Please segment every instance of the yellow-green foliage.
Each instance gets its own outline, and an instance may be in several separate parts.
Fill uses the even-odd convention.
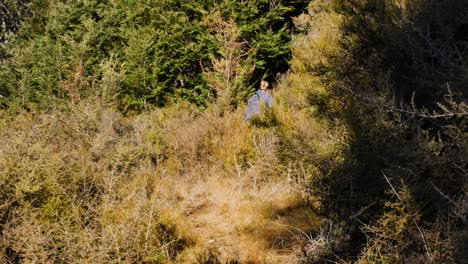
[[[416,206],[412,192],[406,183],[402,182],[398,190],[391,186],[392,191],[387,193],[393,197],[385,203],[385,209],[382,215],[371,225],[366,226],[364,229],[368,236],[368,243],[361,254],[359,261],[362,263],[424,263],[430,262],[439,263],[456,263],[454,256],[454,249],[451,242],[447,240],[442,232],[445,232],[443,227],[439,224],[435,225],[433,230],[425,230],[421,218],[421,209]],[[404,253],[413,251],[418,248],[424,248],[425,255],[414,254],[410,255]]]
[[[310,105],[311,101],[316,102],[323,101],[327,93],[326,85],[323,81],[323,76],[319,73],[332,66],[330,59],[339,54],[341,52],[339,42],[341,38],[340,23],[342,19],[340,15],[334,12],[332,6],[332,1],[325,0],[323,1],[312,1],[309,5],[308,10],[308,14],[302,14],[294,20],[296,26],[304,30],[304,34],[296,36],[292,49],[292,55],[291,63],[292,73],[289,74],[286,81],[289,93],[297,98],[290,98],[292,102],[302,102],[303,105]],[[318,110],[312,108],[311,111]]]
[[[451,0],[436,2],[430,1],[316,0],[309,4],[308,12],[297,17],[293,22],[304,35],[296,36],[292,51],[291,72],[283,78],[280,100],[286,108],[280,110],[283,122],[290,128],[282,132],[280,157],[309,176],[309,191],[327,207],[330,218],[345,226],[340,236],[349,239],[349,243],[335,244],[331,235],[327,244],[342,257],[329,252],[331,259],[342,261],[359,248],[363,257],[359,261],[373,263],[389,263],[450,262],[463,256],[464,244],[459,242],[467,235],[465,230],[456,235],[452,228],[460,231],[460,221],[465,218],[459,214],[453,219],[450,211],[460,212],[460,201],[467,197],[462,190],[466,182],[465,163],[467,134],[464,129],[467,119],[462,87],[466,87],[466,65],[462,62],[466,55],[466,22],[463,18],[468,7],[465,1]],[[408,185],[395,187],[402,199],[392,200],[384,192],[390,188],[381,173],[387,173],[391,181],[398,182],[402,178]],[[367,244],[358,226],[368,228]],[[446,197],[459,197],[456,203]],[[451,87],[461,92],[454,95]],[[311,245],[321,244],[311,239]],[[436,238],[437,242],[432,242],[430,237]]]
[[[289,105],[291,103],[293,107],[306,108],[312,114],[317,114],[325,109],[332,113],[340,111],[343,107],[343,102],[329,96],[330,92],[330,88],[334,80],[324,73],[333,66],[332,60],[342,52],[340,44],[342,37],[342,33],[340,27],[343,17],[335,12],[333,6],[333,1],[324,0],[322,1],[312,1],[309,5],[307,14],[302,14],[294,20],[296,27],[303,30],[303,34],[295,36],[295,40],[292,48],[291,71],[282,84],[288,88],[284,90]]]
[[[179,175],[195,170],[196,172],[208,170],[213,167],[228,168],[236,164],[241,165],[255,156],[252,144],[248,141],[250,131],[244,122],[240,110],[235,114],[229,114],[221,117],[209,111],[202,112],[192,105],[185,103],[181,103],[144,114],[137,118],[150,126],[145,128],[143,138],[148,142],[153,142],[151,148],[156,154],[157,163],[163,163],[164,167],[170,174]]]
[[[416,239],[413,237],[424,236],[419,226],[420,218],[420,212],[415,207],[411,193],[407,185],[403,184],[399,192],[391,193],[394,199],[385,203],[386,210],[380,217],[374,225],[368,227],[368,232],[373,236],[363,256],[363,262],[374,263],[399,263],[404,262],[400,255],[401,252],[415,246]]]
[[[155,202],[151,200],[152,177],[146,171],[154,151],[143,137],[145,127],[138,122],[123,118],[119,113],[101,106],[96,106],[91,102],[83,102],[62,112],[57,111],[51,114],[20,114],[12,118],[2,118],[0,158],[1,214],[5,216],[0,224],[2,233],[1,256],[4,261],[48,262],[55,261],[73,263],[97,263],[141,261],[145,258],[160,255],[167,259],[173,258],[189,241],[180,236],[173,224],[160,221]]]
[[[1,219],[0,225],[2,236],[0,247],[2,260],[33,262],[101,263],[132,262],[165,263],[196,262],[215,251],[205,244],[214,236],[224,235],[226,251],[220,251],[219,260],[239,259],[245,261],[280,263],[297,257],[291,247],[300,247],[301,232],[316,230],[320,222],[303,198],[308,197],[303,184],[319,174],[318,163],[309,163],[314,159],[335,159],[340,150],[340,137],[332,136],[326,123],[315,120],[303,101],[302,106],[288,104],[296,100],[287,97],[284,85],[276,95],[276,108],[257,121],[264,126],[250,125],[244,121],[244,108],[220,114],[216,104],[203,111],[185,102],[179,102],[127,118],[111,108],[107,97],[83,100],[64,109],[43,113],[15,113],[2,112],[0,138],[3,143],[0,149],[1,214],[9,216]],[[270,245],[276,239],[290,240],[289,253],[277,253]],[[245,250],[237,253],[232,251],[238,239],[243,239],[239,246]],[[196,229],[204,221],[213,221],[202,232]],[[285,226],[291,226],[291,231],[285,230]]]
[[[351,135],[344,123],[338,120],[330,120],[319,115],[319,107],[326,107],[337,111],[341,108],[339,104],[335,105],[328,97],[329,90],[321,75],[311,69],[327,68],[331,66],[329,59],[340,52],[339,42],[340,38],[340,32],[339,28],[341,17],[332,10],[332,1],[312,1],[309,5],[307,14],[303,14],[295,19],[295,26],[303,30],[304,34],[296,36],[292,50],[291,72],[282,79],[279,86],[279,90],[275,95],[278,102],[276,108],[281,125],[280,130],[280,148],[279,155],[290,169],[308,182],[314,178],[319,178],[328,173],[332,166],[339,166],[344,160],[348,143]]]
[[[6,261],[44,262],[57,261],[72,263],[148,262],[152,263],[179,262],[191,262],[207,253],[199,244],[200,237],[191,233],[187,217],[203,208],[204,198],[217,190],[230,190],[229,184],[241,184],[239,188],[252,188],[252,194],[235,197],[249,201],[254,197],[259,202],[240,206],[249,210],[240,213],[238,232],[252,233],[244,226],[255,226],[260,229],[276,218],[276,211],[299,199],[285,186],[280,190],[274,180],[288,175],[277,158],[278,134],[274,128],[249,127],[243,119],[243,109],[219,115],[215,106],[204,112],[187,103],[175,103],[165,108],[155,109],[133,117],[125,117],[101,103],[101,98],[82,101],[65,109],[47,114],[21,113],[12,116],[2,111],[0,138],[3,142],[0,152],[1,213],[7,217],[1,219],[1,258]],[[215,211],[230,212],[239,206],[221,196],[220,202],[233,205],[213,205]],[[260,190],[263,183],[271,184],[274,193],[261,198],[268,189]],[[254,215],[261,210],[265,212],[257,216],[258,220],[244,220],[241,215]],[[268,235],[273,237],[277,229],[268,227]],[[302,216],[306,223],[312,221]],[[234,256],[223,256],[228,259]]]
[[[331,67],[329,59],[340,53],[340,47],[338,43],[341,38],[340,24],[342,17],[333,11],[332,5],[332,1],[326,0],[320,0],[318,1],[312,1],[309,5],[308,10],[308,14],[302,14],[294,20],[296,27],[304,30],[305,34],[297,36],[292,49],[293,53],[293,57],[291,63],[292,68],[296,73],[305,72],[322,67]]]

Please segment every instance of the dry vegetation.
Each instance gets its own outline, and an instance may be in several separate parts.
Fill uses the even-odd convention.
[[[146,111],[138,115],[125,117],[115,109],[115,92],[121,82],[118,68],[111,62],[102,65],[103,78],[98,84],[101,92],[94,97],[80,98],[81,80],[82,70],[77,70],[76,78],[70,77],[74,89],[62,87],[69,92],[70,102],[66,107],[52,106],[46,113],[5,110],[0,113],[0,186],[2,190],[0,197],[0,259],[7,263],[297,263],[320,251],[327,251],[328,245],[315,242],[316,249],[310,247],[315,235],[320,234],[323,221],[316,212],[321,206],[319,198],[311,196],[309,183],[312,178],[321,176],[320,160],[334,160],[342,148],[343,136],[334,136],[341,126],[330,127],[328,123],[315,120],[305,94],[308,87],[292,77],[282,83],[275,93],[275,111],[255,120],[249,126],[243,119],[244,106],[232,111],[231,106],[236,100],[233,89],[238,89],[242,79],[222,75],[228,85],[226,92],[234,95],[230,100],[225,96],[202,111],[185,102],[172,103],[165,107]],[[250,63],[245,69],[251,74]]]
[[[316,164],[317,172],[311,170],[310,193],[320,198],[328,219],[332,221],[331,228],[322,228],[321,234],[310,239],[309,248],[317,249],[316,245],[326,246],[330,250],[311,250],[309,260],[314,263],[319,261],[316,256],[340,262],[377,263],[466,263],[466,189],[468,176],[466,168],[467,138],[466,128],[467,116],[466,93],[466,29],[466,1],[342,1],[325,0],[310,2],[308,12],[295,19],[296,27],[305,33],[295,38],[291,63],[292,70],[283,83],[292,94],[283,96],[293,102],[305,100],[302,110],[291,105],[294,113],[308,110],[313,118],[331,135],[309,148],[303,145],[301,151],[308,154],[316,152],[323,146],[330,151],[327,159],[316,156],[305,164]]]
[[[112,263],[146,262],[151,263],[214,263],[218,262],[297,263],[303,255],[306,240],[313,234],[318,233],[322,221],[315,214],[312,199],[304,187],[309,176],[301,160],[286,162],[279,154],[286,142],[294,140],[316,145],[319,139],[330,135],[320,136],[321,127],[313,121],[307,121],[307,113],[286,112],[287,104],[282,102],[278,91],[278,109],[284,108],[280,115],[273,114],[258,121],[263,126],[249,126],[243,120],[243,110],[226,113],[221,117],[214,111],[201,111],[185,103],[176,103],[163,109],[156,109],[134,117],[126,117],[93,99],[84,100],[65,109],[49,114],[22,113],[11,117],[4,111],[1,128],[0,182],[3,192],[1,198],[1,252],[3,261],[9,263],[23,262]],[[324,146],[322,153],[316,155],[329,155]],[[287,127],[297,123],[300,127]]]
[[[425,66],[427,79],[446,66],[424,64],[424,59],[416,56],[427,44],[425,39],[420,44],[414,34],[424,19],[432,23],[433,10],[438,4],[421,1],[404,1],[406,5],[396,8],[399,1],[350,1],[316,0],[309,3],[308,12],[294,19],[296,29],[302,33],[295,36],[289,73],[282,76],[274,90],[275,108],[247,124],[243,119],[244,106],[233,107],[239,100],[242,81],[253,67],[248,59],[219,59],[217,73],[208,76],[219,93],[219,102],[208,103],[203,111],[189,103],[177,101],[160,108],[152,108],[133,116],[123,116],[116,108],[115,92],[121,83],[118,67],[111,62],[104,64],[102,80],[95,84],[102,92],[85,97],[71,96],[67,107],[52,106],[46,113],[9,109],[0,111],[0,263],[393,263],[456,263],[466,255],[467,165],[466,105],[461,87],[466,81],[466,67],[426,82],[419,81],[420,72],[409,70],[405,73],[415,81],[404,84],[397,70],[390,75],[387,71],[400,68],[394,59],[405,54],[406,40],[410,41],[413,67]],[[453,85],[455,92],[427,99],[427,104],[417,104],[413,84],[421,85],[419,94],[427,85],[442,95],[440,83]],[[389,96],[391,88],[402,94],[400,103]],[[241,75],[225,75],[222,63]],[[227,23],[217,30],[218,37],[233,25]],[[464,7],[463,1],[447,0],[443,4],[457,3]],[[233,47],[225,46],[226,50],[242,47],[237,41]],[[387,34],[375,33],[380,26]],[[434,33],[435,42],[444,40]],[[409,100],[402,95],[413,92]]]

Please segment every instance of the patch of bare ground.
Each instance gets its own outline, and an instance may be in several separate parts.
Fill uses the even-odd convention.
[[[183,228],[195,242],[193,254],[188,251],[183,258],[184,262],[193,263],[198,261],[194,257],[202,251],[216,252],[222,262],[235,261],[239,263],[298,263],[301,252],[301,242],[306,234],[317,231],[321,221],[303,200],[292,184],[285,179],[277,178],[256,183],[253,174],[247,172],[232,177],[220,176],[213,176],[197,180],[167,178],[160,181],[158,193],[164,202],[161,209],[164,214]]]

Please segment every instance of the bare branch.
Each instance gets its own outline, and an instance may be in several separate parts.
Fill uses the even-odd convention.
[[[447,111],[448,109],[445,110],[445,113],[436,113],[430,114],[425,111],[421,111],[416,108],[412,102],[412,110],[408,110],[390,105],[383,102],[355,92],[348,88],[342,88],[349,92],[354,96],[358,98],[371,105],[382,107],[392,111],[398,112],[410,115],[416,117],[431,119],[446,118],[458,116],[458,117],[462,117],[468,115],[468,109],[463,103],[462,105],[463,107],[460,112],[451,112]],[[414,98],[414,93],[413,96]]]

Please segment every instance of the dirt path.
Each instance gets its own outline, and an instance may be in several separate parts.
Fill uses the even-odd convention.
[[[188,182],[182,185],[179,180],[172,188],[173,192],[167,197],[170,202],[166,209],[169,214],[185,227],[190,235],[196,242],[196,251],[209,251],[219,256],[222,261],[236,260],[241,263],[297,263],[300,256],[301,244],[304,240],[306,234],[317,230],[320,224],[320,220],[308,206],[306,206],[299,193],[285,180],[278,179],[257,183],[253,176],[246,173],[233,178],[221,177],[213,177],[195,182]],[[187,262],[194,261],[193,256],[188,256]]]

